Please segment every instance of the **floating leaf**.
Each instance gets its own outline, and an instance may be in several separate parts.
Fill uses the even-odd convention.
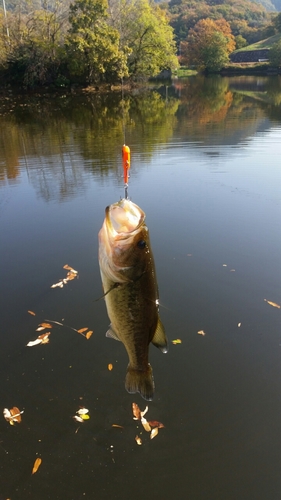
[[[9,425],[14,425],[14,422],[20,423],[21,421],[21,415],[23,412],[24,411],[20,411],[18,407],[14,407],[9,410],[6,408],[4,408],[3,412],[4,418],[11,424]]]
[[[66,280],[69,281],[74,279],[77,278],[77,274],[76,274],[72,272],[68,272],[67,275]]]
[[[118,424],[112,424],[112,427],[117,428],[123,429],[124,427]]]
[[[83,327],[85,328],[82,328],[76,331],[79,333],[83,333],[88,330],[88,327]]]
[[[41,331],[45,329],[46,328],[41,326],[37,328],[36,331]]]
[[[143,416],[141,419],[141,422],[144,428],[147,432],[150,432],[151,430],[151,428],[149,424],[145,418]]]
[[[37,458],[34,463],[32,471],[32,474],[36,473],[42,462],[42,459],[41,458]]]
[[[164,428],[165,426],[160,422],[153,420],[155,421],[148,421],[149,425],[152,427]]]
[[[154,427],[156,428],[153,428],[150,435],[150,439],[152,439],[158,435],[158,427]]]
[[[88,413],[89,411],[87,408],[83,407],[79,409],[76,413],[78,413],[80,415],[84,415]]]
[[[148,410],[148,406],[147,405],[144,411],[141,411],[141,417],[142,417],[146,414]]]
[[[113,364],[109,363],[111,364],[108,364],[108,369],[110,372],[113,368]]]
[[[87,414],[82,414],[80,415],[83,420],[89,420],[90,418],[91,417]]]
[[[197,332],[199,335],[205,336],[206,335],[204,331],[202,330],[201,330]]]
[[[84,421],[80,416],[76,415],[73,417],[76,421],[77,421],[81,423],[85,422]]]
[[[86,336],[85,334],[87,341],[92,335],[93,333],[94,332],[89,330],[86,334]]]
[[[132,403],[132,408],[133,416],[134,420],[140,420],[141,418],[141,412],[139,407],[136,403]]]
[[[235,269],[230,269],[230,272],[235,272]]]
[[[50,323],[44,322],[42,323],[41,323],[38,325],[44,328],[53,328],[53,327]],[[57,323],[60,324],[62,323]]]
[[[141,438],[137,435],[135,438],[135,440],[138,445],[142,445],[142,442]]]
[[[58,287],[63,288],[64,282],[63,284],[63,280],[59,281],[58,283],[51,285],[51,289],[52,288]]]
[[[241,322],[237,324],[238,328],[242,327],[241,326]]]
[[[227,267],[227,264],[223,264],[223,267]]]
[[[172,342],[174,345],[179,344],[183,343],[182,342],[181,339],[176,339],[172,340]]]
[[[69,270],[70,272],[74,274],[78,274],[78,271],[77,271],[70,266],[66,264],[66,265],[63,266],[63,269]]]
[[[37,339],[33,341],[29,341],[27,345],[26,343],[26,346],[31,347],[42,343],[42,339],[37,338]]]
[[[278,304],[274,302],[270,301],[266,299],[263,300],[265,301],[270,305],[273,307],[280,309],[281,306]]]
[[[28,310],[27,312],[31,315],[33,316],[37,315],[32,311]]]

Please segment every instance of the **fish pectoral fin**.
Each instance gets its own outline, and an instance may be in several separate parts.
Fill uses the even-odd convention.
[[[120,341],[120,340],[117,334],[114,330],[110,324],[110,327],[106,333],[106,337],[114,339],[118,341]]]
[[[168,353],[168,341],[166,336],[164,327],[159,317],[156,330],[152,339],[152,343],[164,353]]]

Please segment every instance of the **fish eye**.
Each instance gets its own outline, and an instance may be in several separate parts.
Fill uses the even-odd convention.
[[[138,241],[137,245],[140,249],[144,249],[146,246],[146,242],[143,240],[139,240],[141,241]]]

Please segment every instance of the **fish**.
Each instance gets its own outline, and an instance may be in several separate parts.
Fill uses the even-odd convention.
[[[154,260],[151,248],[148,229],[145,223],[146,215],[140,207],[127,198],[123,199],[105,208],[105,217],[102,227],[99,232],[99,263],[104,295],[108,316],[111,323],[106,336],[122,342],[128,354],[129,362],[125,379],[125,389],[132,394],[138,392],[146,400],[153,400],[155,387],[152,368],[149,362],[149,347],[151,342],[165,354],[168,350],[168,342],[163,325],[159,316],[159,297]]]

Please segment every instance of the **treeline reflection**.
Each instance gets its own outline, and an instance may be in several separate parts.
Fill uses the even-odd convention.
[[[229,79],[218,77],[208,78],[197,76],[184,80],[175,80],[171,86],[163,86],[156,89],[123,97],[117,93],[103,94],[81,93],[77,95],[69,93],[50,97],[46,95],[4,96],[0,106],[0,188],[7,183],[20,182],[21,173],[26,172],[31,182],[45,199],[64,199],[73,194],[78,187],[83,188],[85,171],[94,176],[101,182],[103,178],[116,174],[120,160],[120,150],[124,140],[133,148],[134,154],[150,158],[158,147],[173,140],[194,142],[198,141],[202,144],[233,144],[238,145],[257,130],[264,119],[281,122],[281,77],[238,77]],[[56,187],[55,192],[53,186],[55,181]]]

